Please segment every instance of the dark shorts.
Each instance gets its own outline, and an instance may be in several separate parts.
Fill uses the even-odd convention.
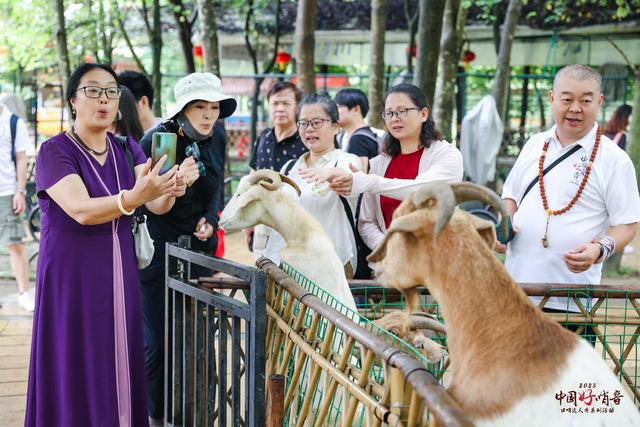
[[[7,246],[18,243],[21,243],[23,238],[25,237],[25,233],[21,215],[16,215],[13,210],[13,195],[7,196],[0,196],[0,245]]]

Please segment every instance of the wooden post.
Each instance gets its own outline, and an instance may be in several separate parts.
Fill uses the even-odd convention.
[[[282,427],[284,420],[284,375],[273,374],[269,376],[268,385],[267,408],[267,427]]]

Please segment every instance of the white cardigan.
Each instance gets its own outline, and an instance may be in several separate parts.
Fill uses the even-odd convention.
[[[436,181],[459,182],[463,177],[463,158],[459,150],[446,141],[434,141],[423,153],[420,159],[418,170],[418,174],[415,179],[407,179],[385,178],[384,175],[393,157],[385,153],[381,154],[370,160],[370,169],[368,175],[360,171],[353,174],[353,185],[352,194],[364,193],[363,197],[358,225],[359,232],[365,244],[373,250],[378,246],[383,239],[386,229],[384,218],[380,205],[380,195],[402,200],[426,183]]]

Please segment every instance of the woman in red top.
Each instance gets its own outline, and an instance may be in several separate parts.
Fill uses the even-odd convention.
[[[358,224],[360,234],[365,244],[373,250],[380,243],[392,219],[393,213],[402,200],[425,183],[439,180],[451,182],[460,182],[463,176],[463,161],[460,151],[444,140],[436,128],[424,95],[419,88],[411,84],[400,84],[390,89],[385,98],[385,107],[382,115],[388,130],[381,154],[371,160],[369,175],[357,170],[350,174],[335,168],[330,173],[318,171],[310,171],[303,177],[313,181],[321,181],[328,180],[332,189],[342,196],[364,193]]]

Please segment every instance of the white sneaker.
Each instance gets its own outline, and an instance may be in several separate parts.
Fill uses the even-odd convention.
[[[33,296],[29,290],[27,290],[19,295],[18,299],[18,303],[19,307],[27,311],[32,312],[34,311],[35,302]]]

